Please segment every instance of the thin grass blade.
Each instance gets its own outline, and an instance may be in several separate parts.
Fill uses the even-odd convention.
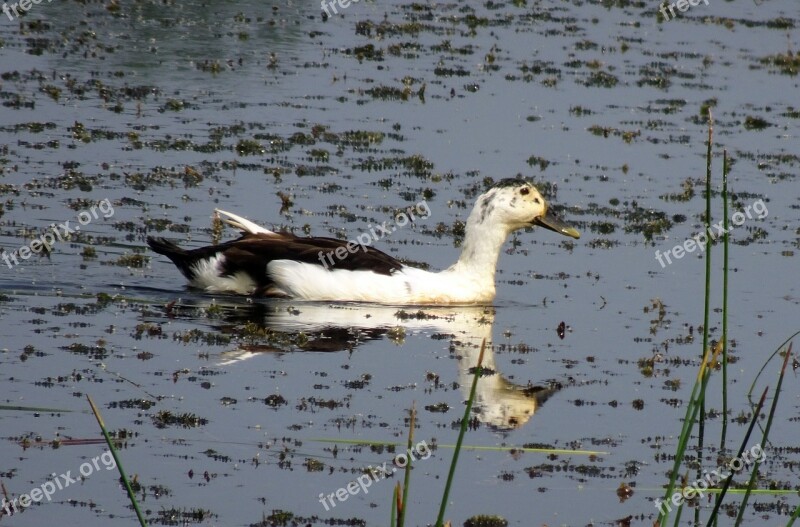
[[[91,397],[87,393],[87,399],[105,438],[111,453],[114,459],[119,473],[124,483],[130,500],[135,511],[141,527],[147,527],[147,525],[136,500],[132,489],[116,450],[104,424],[103,420]]]

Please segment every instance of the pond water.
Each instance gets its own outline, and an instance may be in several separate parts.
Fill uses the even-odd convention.
[[[356,2],[326,18],[315,2],[111,2],[34,3],[25,16],[0,15],[0,246],[11,255],[57,224],[75,230],[69,239],[54,241],[51,254],[0,262],[0,492],[11,499],[71,472],[74,482],[0,523],[4,525],[134,525],[137,519],[111,463],[86,397],[94,399],[110,432],[121,440],[120,455],[150,525],[387,525],[397,472],[342,500],[327,499],[368,470],[391,461],[408,437],[410,407],[416,405],[415,452],[407,525],[428,525],[435,520],[480,345],[487,338],[490,375],[481,380],[465,446],[458,465],[446,517],[458,526],[477,514],[500,515],[512,525],[652,525],[702,354],[704,263],[701,250],[661,265],[657,258],[702,230],[708,107],[713,112],[713,222],[721,219],[722,150],[730,155],[732,210],[748,213],[731,234],[728,449],[739,446],[751,408],[746,394],[763,364],[800,323],[798,149],[798,6],[795,0],[710,0],[664,21],[656,1]],[[229,210],[269,227],[349,240],[425,199],[432,213],[375,244],[393,256],[441,270],[456,260],[471,203],[493,181],[518,175],[533,178],[561,216],[583,232],[579,241],[539,229],[514,234],[500,258],[494,306],[423,308],[253,300],[189,290],[172,263],[148,250],[146,235],[164,236],[190,248],[211,243],[213,208]],[[799,385],[789,372],[757,488],[797,490]],[[794,493],[751,496],[745,520],[748,525],[784,525],[799,501]],[[715,372],[709,386],[702,467],[716,469],[721,423],[721,373]],[[721,338],[721,244],[714,245],[711,337]],[[780,364],[773,359],[753,391],[775,383]],[[567,453],[523,451],[521,447],[567,449]],[[622,483],[633,488],[628,500],[616,496]],[[712,505],[701,499],[702,518]]]

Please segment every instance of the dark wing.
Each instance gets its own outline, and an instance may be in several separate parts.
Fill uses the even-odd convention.
[[[329,269],[366,270],[381,274],[388,275],[404,266],[399,261],[376,249],[326,237],[300,237],[283,232],[271,234],[246,234],[235,240],[216,245],[190,250],[182,249],[173,243],[161,238],[148,237],[148,244],[157,253],[167,256],[190,281],[194,278],[193,266],[199,261],[222,254],[222,274],[228,276],[245,271],[258,285],[258,290],[263,294],[268,294],[273,284],[266,272],[267,264],[274,260],[291,260],[324,266]]]
[[[332,238],[322,237],[300,237],[287,233],[277,233],[273,235],[259,234],[246,234],[235,240],[219,245],[226,257],[226,263],[243,262],[255,257],[263,268],[269,261],[286,259],[324,266],[329,269],[365,270],[389,276],[393,271],[399,270],[404,266],[398,260],[374,248]]]

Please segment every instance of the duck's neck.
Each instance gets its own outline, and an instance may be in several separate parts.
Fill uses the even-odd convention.
[[[465,237],[461,254],[458,260],[449,270],[460,274],[468,275],[473,279],[479,280],[493,286],[498,258],[503,245],[509,234],[506,230],[496,225],[492,225],[486,221],[480,221],[480,216],[475,210],[468,218]]]

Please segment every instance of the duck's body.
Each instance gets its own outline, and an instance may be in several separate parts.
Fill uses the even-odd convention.
[[[189,280],[191,286],[211,292],[227,292],[265,297],[279,297],[318,301],[350,301],[395,304],[466,304],[492,300],[495,292],[493,282],[482,284],[450,269],[437,273],[406,266],[397,261],[387,272],[367,262],[363,270],[327,267],[320,264],[293,258],[270,259],[272,255],[270,248],[274,239],[279,243],[285,242],[291,235],[276,232],[272,235],[248,233],[234,241],[193,251],[185,251],[172,244],[159,239],[150,239],[149,243],[152,249],[171,258]],[[319,239],[310,238],[314,258],[321,249],[317,246]],[[258,266],[263,272],[252,272],[253,266]],[[189,263],[185,266],[178,262],[182,259]],[[385,258],[392,258],[382,253]]]
[[[512,231],[537,224],[575,238],[580,236],[575,229],[548,215],[546,202],[531,184],[523,180],[502,180],[481,195],[468,219],[461,257],[453,266],[439,273],[407,266],[390,256],[373,248],[330,238],[298,237],[288,233],[271,231],[228,212],[220,211],[226,222],[242,230],[243,236],[233,241],[188,251],[162,239],[148,238],[148,243],[153,250],[170,258],[194,286],[210,292],[229,292],[247,295],[289,298],[312,301],[352,301],[391,304],[470,304],[491,302],[495,295],[494,277],[498,258],[503,244]]]

